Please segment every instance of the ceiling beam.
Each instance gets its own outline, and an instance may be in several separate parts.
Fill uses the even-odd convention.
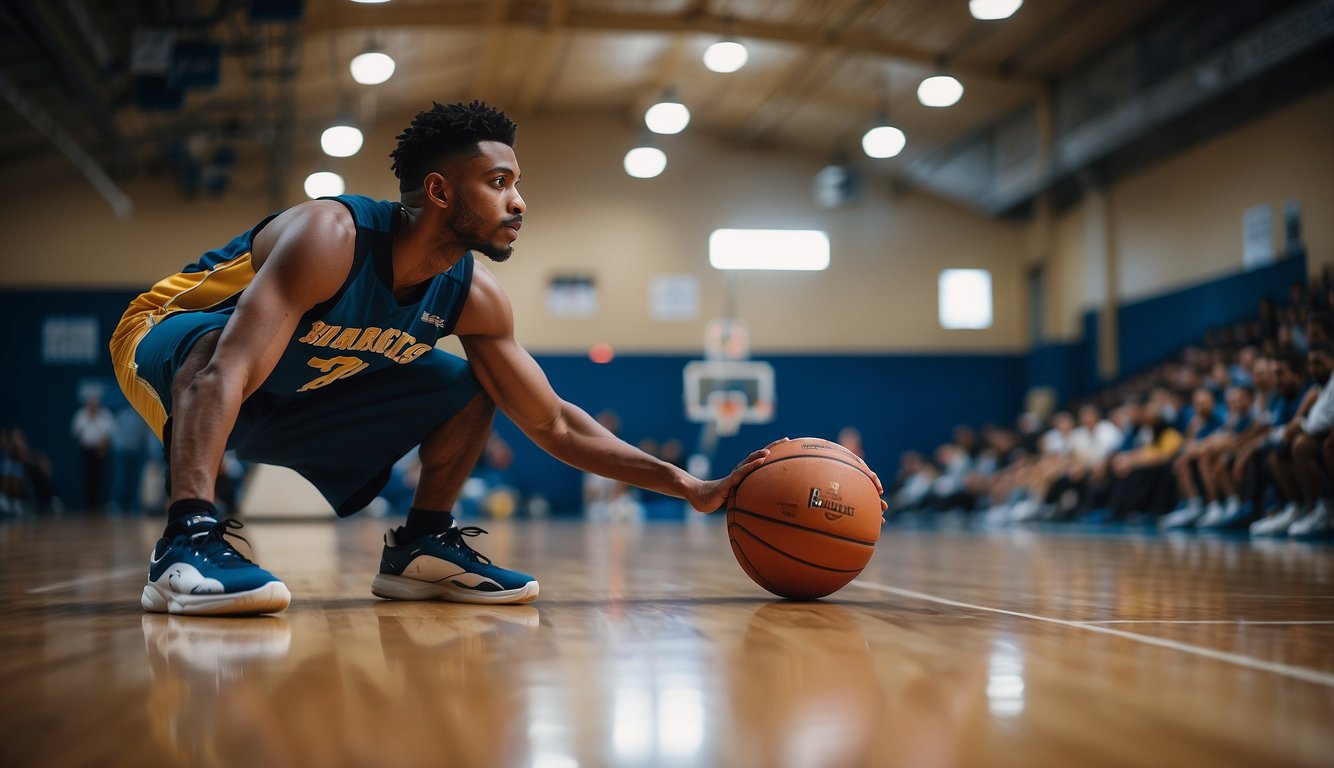
[[[748,143],[757,143],[768,137],[797,111],[796,106],[823,86],[857,51],[857,46],[864,41],[866,25],[881,9],[888,0],[860,0],[859,4],[829,16],[819,31],[820,41],[810,45],[804,55],[790,65],[775,86],[741,124],[742,140]],[[872,92],[872,102],[879,95]]]
[[[471,92],[482,98],[495,99],[496,78],[502,63],[504,50],[503,41],[508,27],[503,22],[507,19],[511,0],[492,0],[488,3],[482,24],[481,53],[476,59],[476,65]]]
[[[518,96],[516,112],[522,115],[533,115],[541,108],[543,97],[551,92],[563,68],[569,43],[568,38],[560,34],[561,29],[566,23],[572,11],[573,0],[552,0],[546,23],[539,31],[536,47],[524,68],[528,75],[522,79]]]
[[[569,9],[561,26],[568,30],[593,32],[672,33],[689,32],[798,45],[810,45],[812,31],[808,26],[729,18],[705,10],[695,14],[659,15]],[[340,27],[370,29],[399,28],[423,29],[446,27],[481,27],[485,25],[488,11],[484,4],[448,6],[391,3],[387,4],[350,4],[339,9],[338,22]],[[855,45],[841,41],[841,35],[835,33],[824,43],[825,47],[852,55],[862,55],[933,67],[938,64],[939,53],[912,45],[865,36]],[[999,69],[951,63],[951,71],[957,76],[1032,85],[1037,83]],[[321,31],[332,25],[329,15],[312,13],[307,25],[309,32]]]
[[[0,99],[6,102],[23,117],[52,144],[58,148],[82,174],[113,210],[117,217],[123,220],[129,218],[134,209],[133,201],[110,177],[106,171],[93,155],[60,126],[58,121],[26,94],[17,88],[4,74],[0,72]]]

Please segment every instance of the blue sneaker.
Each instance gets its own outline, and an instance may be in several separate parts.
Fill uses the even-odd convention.
[[[399,543],[402,529],[393,529],[386,533],[380,569],[372,584],[372,593],[378,597],[400,600],[443,600],[468,603],[491,604],[527,603],[537,599],[540,585],[532,576],[499,567],[465,543],[464,537],[474,537],[487,531],[476,526],[460,527],[456,525],[443,533],[422,536],[410,543]]]
[[[151,558],[147,584],[142,592],[141,605],[148,612],[199,615],[250,615],[281,612],[290,604],[290,592],[281,581],[243,556],[223,537],[229,530],[243,527],[237,520],[219,521],[211,517],[201,515],[187,520],[184,532],[158,540]]]

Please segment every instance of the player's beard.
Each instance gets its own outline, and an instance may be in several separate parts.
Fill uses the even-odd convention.
[[[485,223],[466,203],[459,200],[448,224],[455,238],[469,249],[483,254],[496,263],[505,262],[513,253],[513,246],[500,247],[485,241],[480,232]]]

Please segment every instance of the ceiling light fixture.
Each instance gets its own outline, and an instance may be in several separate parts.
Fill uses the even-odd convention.
[[[674,91],[668,90],[660,101],[649,107],[645,114],[645,125],[654,133],[667,135],[680,133],[689,123],[691,115],[687,107],[678,101]]]
[[[353,79],[360,84],[367,85],[375,85],[385,82],[393,75],[396,65],[394,59],[382,51],[369,47],[367,50],[353,58],[350,63],[350,69]]]
[[[906,136],[899,128],[889,125],[882,115],[877,125],[866,132],[862,139],[862,146],[866,155],[873,158],[881,159],[894,157],[902,151],[906,145]]]
[[[304,181],[304,191],[312,199],[341,195],[345,190],[345,185],[343,177],[336,173],[329,171],[317,171],[309,175]]]
[[[732,73],[742,68],[748,60],[748,51],[744,45],[734,40],[727,39],[714,43],[707,48],[703,56],[703,62],[708,69],[717,73]]]
[[[969,10],[973,17],[979,20],[999,20],[1009,18],[1022,6],[1024,0],[969,0]]]
[[[645,143],[630,150],[625,156],[623,165],[627,174],[633,177],[642,179],[653,178],[661,174],[665,169],[667,158],[663,151],[647,143]]]
[[[920,84],[917,90],[918,99],[924,106],[933,107],[948,107],[957,103],[963,95],[964,88],[961,82],[948,74],[941,73],[924,79]]]
[[[356,154],[362,146],[364,139],[362,132],[346,120],[339,120],[322,133],[320,141],[323,152],[333,157],[348,157]]]

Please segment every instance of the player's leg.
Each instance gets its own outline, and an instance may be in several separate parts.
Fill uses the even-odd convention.
[[[536,599],[540,586],[531,575],[498,567],[464,541],[485,531],[477,527],[458,527],[451,514],[463,484],[481,454],[491,430],[494,406],[484,392],[478,392],[467,406],[434,429],[420,445],[421,476],[406,525],[386,534],[380,571],[372,585],[372,593],[388,599],[436,599],[485,604],[524,603]]]
[[[1204,460],[1202,456],[1192,451],[1186,451],[1172,461],[1172,470],[1176,480],[1180,505],[1159,520],[1159,526],[1165,529],[1182,528],[1194,525],[1205,512],[1205,502],[1195,481],[1195,474]]]
[[[421,471],[406,529],[409,534],[436,533],[447,529],[452,521],[440,518],[449,518],[465,481],[476,464],[491,432],[495,408],[486,394],[479,392],[464,409],[430,433],[420,446]]]
[[[151,556],[148,578],[141,597],[141,605],[150,612],[215,615],[249,615],[282,611],[290,604],[290,592],[280,580],[239,553],[224,535],[241,524],[220,519],[210,498],[180,498],[174,495],[168,513],[168,523]],[[180,392],[210,360],[226,317],[205,313],[185,313],[160,322],[131,348],[133,377],[120,377],[128,397],[148,419],[155,411],[141,406],[146,392],[151,395],[164,422],[149,424],[164,437],[164,450],[170,459],[173,441],[167,416]]]
[[[1320,469],[1316,459],[1316,454],[1319,448],[1315,440],[1303,432],[1295,438],[1292,446],[1291,471],[1291,479],[1297,490],[1301,501],[1306,506],[1312,506],[1320,495],[1321,485]]]
[[[1296,440],[1293,447],[1295,473],[1304,495],[1310,498],[1310,513],[1294,522],[1288,531],[1289,535],[1299,538],[1326,536],[1334,527],[1334,501],[1331,497],[1331,485],[1329,475],[1324,464],[1326,434],[1312,435],[1303,432]]]
[[[1257,509],[1263,506],[1266,490],[1271,483],[1279,490],[1279,508],[1251,525],[1249,530],[1252,535],[1286,535],[1289,527],[1308,512],[1294,496],[1287,496],[1274,477],[1273,469],[1275,462],[1271,460],[1276,452],[1277,446],[1259,446],[1250,451],[1243,451],[1234,462],[1233,479],[1240,478],[1238,486],[1242,498],[1250,498]]]
[[[289,467],[314,483],[340,516],[355,514],[384,490],[396,462],[419,445],[423,469],[408,527],[387,531],[380,571],[371,590],[378,596],[401,599],[444,599],[489,603],[527,602],[537,595],[537,582],[529,575],[498,568],[463,542],[483,532],[481,528],[455,526],[451,509],[489,434],[494,408],[464,359],[434,348],[410,363],[348,378],[301,397],[251,398],[243,406],[229,444],[242,459]]]

